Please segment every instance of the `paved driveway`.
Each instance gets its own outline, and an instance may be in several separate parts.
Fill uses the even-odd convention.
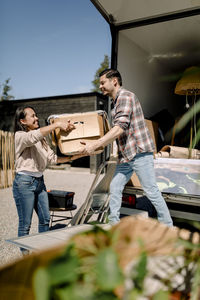
[[[12,187],[5,189],[0,189],[0,250],[0,266],[12,262],[21,257],[21,254],[18,247],[17,247],[4,241],[10,238],[17,237],[18,223],[18,217],[15,205],[12,194]],[[45,181],[47,189],[55,189],[62,190],[71,191],[75,192],[74,201],[78,209],[85,199],[94,178],[96,174],[90,174],[90,169],[69,168],[71,169],[61,170],[47,169],[44,174]],[[31,229],[31,234],[37,233],[37,217],[34,212]],[[64,220],[63,225],[64,227]]]

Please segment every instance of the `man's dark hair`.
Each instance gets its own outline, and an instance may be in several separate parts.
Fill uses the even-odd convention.
[[[15,113],[14,124],[14,132],[19,131],[27,131],[27,127],[20,122],[20,119],[25,119],[26,115],[25,109],[30,108],[34,110],[35,111],[33,107],[29,106],[20,106],[22,107],[18,107]]]
[[[120,86],[122,86],[122,79],[121,75],[118,70],[114,69],[107,69],[103,70],[101,73],[100,71],[99,77],[100,77],[106,74],[106,78],[112,78],[116,77]]]

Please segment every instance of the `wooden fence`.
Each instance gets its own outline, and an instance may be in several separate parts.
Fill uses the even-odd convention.
[[[0,188],[6,188],[12,185],[14,177],[14,134],[10,132],[0,130]]]

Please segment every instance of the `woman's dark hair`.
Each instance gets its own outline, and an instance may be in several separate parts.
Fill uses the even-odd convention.
[[[106,74],[106,78],[112,78],[116,77],[120,86],[122,86],[122,79],[121,75],[118,70],[114,69],[107,69],[103,70],[101,73],[100,71],[99,77],[100,77]]]
[[[20,106],[22,107],[18,107],[15,113],[14,124],[14,132],[19,131],[27,131],[27,127],[25,125],[21,124],[20,119],[25,119],[26,115],[25,109],[30,108],[34,110],[35,111],[33,107],[29,106]]]

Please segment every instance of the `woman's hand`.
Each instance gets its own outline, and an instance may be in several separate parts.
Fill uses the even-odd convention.
[[[74,124],[71,124],[69,119],[67,122],[68,123],[61,121],[55,123],[57,127],[66,132],[69,132],[73,130],[74,128],[75,130],[75,128]]]
[[[64,131],[67,132],[69,132],[75,129],[75,126],[69,122],[71,121],[69,120],[66,122],[61,121],[55,122],[54,122],[51,124],[47,126],[43,127],[40,128],[41,134],[44,136],[48,135],[50,133],[57,128],[59,128]]]

